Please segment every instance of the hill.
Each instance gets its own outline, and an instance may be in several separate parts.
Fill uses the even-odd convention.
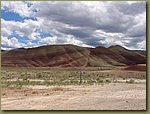
[[[67,44],[68,45],[52,45],[42,46],[34,48],[24,49],[25,48],[20,48],[8,51],[3,51],[1,61],[2,59],[2,66],[11,66],[30,67],[68,67],[89,66],[93,67],[106,66],[119,66],[126,65],[145,64],[146,62],[146,58],[145,54],[138,52],[139,51],[128,50],[118,45],[107,48],[101,46],[94,48],[81,47],[79,46]]]

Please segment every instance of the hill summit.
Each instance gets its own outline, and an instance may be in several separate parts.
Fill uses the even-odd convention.
[[[118,45],[114,46],[111,46],[107,48],[102,46],[99,46],[95,48],[82,47],[74,45],[68,44],[66,45],[49,45],[26,49],[24,48],[20,48],[8,51],[3,51],[2,54],[2,66],[11,66],[30,67],[77,67],[82,66],[86,67],[91,66],[91,67],[110,66],[121,66],[126,65],[145,64],[146,62],[146,55],[143,53],[137,51],[129,50],[125,48]]]

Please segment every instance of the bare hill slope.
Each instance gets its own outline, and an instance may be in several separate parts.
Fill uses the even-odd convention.
[[[2,66],[12,66],[31,67],[68,67],[87,66],[94,66],[92,67],[99,66],[116,66],[127,65],[142,64],[146,63],[146,59],[145,55],[136,51],[130,50],[128,50],[118,45],[107,48],[101,46],[94,48],[81,47],[74,45],[66,44],[68,45],[50,45],[33,48],[26,49],[22,48],[20,48],[8,51],[3,51],[2,54]]]

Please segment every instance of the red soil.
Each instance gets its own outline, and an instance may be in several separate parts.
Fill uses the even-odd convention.
[[[124,70],[135,71],[146,71],[146,66],[142,66],[135,65],[131,66],[124,68]]]

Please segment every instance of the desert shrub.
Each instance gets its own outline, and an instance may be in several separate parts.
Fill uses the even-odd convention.
[[[0,82],[2,83],[2,87],[10,87],[12,85],[11,82],[12,81],[2,81],[4,82]]]
[[[22,81],[18,80],[16,82],[16,88],[20,88],[18,89],[22,88],[22,85],[23,87]]]
[[[126,83],[134,83],[136,81],[133,79],[129,79],[131,80],[126,80]]]
[[[121,79],[125,80],[127,78],[124,77]]]
[[[113,83],[117,83],[118,81],[117,80],[113,80]]]
[[[30,80],[26,79],[27,80],[22,80],[24,81],[24,85],[29,85]]]
[[[74,84],[75,85],[80,83],[76,80],[70,80],[70,84]]]
[[[32,86],[37,85],[43,85],[43,82],[39,81],[30,81],[29,80],[28,85],[34,85]]]
[[[93,81],[91,80],[87,80],[87,84],[92,85],[93,83]]]
[[[41,73],[37,73],[36,76],[37,78],[41,78],[42,77]]]
[[[105,81],[103,79],[99,78],[96,79],[97,83],[103,83]]]
[[[105,82],[107,83],[111,83],[111,80],[110,79],[106,79]]]
[[[61,87],[55,87],[51,89],[53,90],[51,91],[61,91],[65,90]]]
[[[29,78],[25,77],[24,76],[23,81],[27,81],[28,79]]]
[[[36,91],[32,91],[31,95],[32,94],[38,94],[38,92]]]
[[[50,81],[46,80],[44,80],[43,85],[50,86]]]

